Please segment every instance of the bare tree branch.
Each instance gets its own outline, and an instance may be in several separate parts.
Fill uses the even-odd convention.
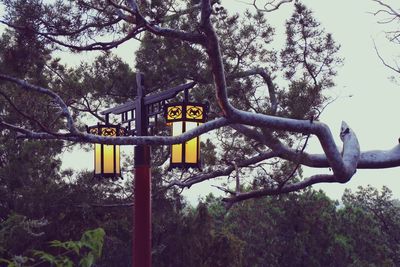
[[[97,42],[91,43],[87,45],[74,45],[57,39],[47,34],[48,33],[37,32],[38,35],[42,35],[43,36],[49,40],[59,45],[69,48],[73,50],[80,51],[109,50],[113,48],[115,48],[129,40],[134,38],[137,35],[145,30],[141,27],[136,27],[131,30],[130,31],[127,35],[120,39],[108,42]]]
[[[271,77],[268,72],[264,69],[260,68],[257,68],[252,70],[235,73],[228,75],[227,74],[227,79],[231,79],[240,78],[246,77],[254,75],[258,75],[262,77],[267,85],[271,104],[271,113],[272,115],[276,114],[278,103],[276,96],[276,89],[275,85],[274,85]]]
[[[383,65],[392,70],[396,72],[396,73],[400,73],[400,68],[398,67],[394,67],[391,65],[387,63],[386,62],[380,54],[375,42],[376,41],[372,41],[374,42],[374,48],[377,55],[383,64]]]
[[[85,204],[75,205],[75,207],[83,208],[92,207],[109,208],[124,208],[131,207],[135,204],[132,202],[130,203],[125,203],[109,204],[93,203],[89,203]]]
[[[3,96],[12,108],[19,114],[23,117],[37,124],[40,128],[43,131],[50,134],[53,134],[53,132],[52,132],[39,121],[37,120],[33,117],[21,111],[7,95],[1,91],[0,90],[0,95]]]
[[[380,4],[380,5],[385,7],[389,13],[390,14],[400,18],[400,13],[396,11],[396,10],[389,5],[379,0],[371,0],[378,3]]]
[[[185,187],[190,188],[194,184],[217,177],[221,176],[225,176],[230,174],[235,170],[235,166],[231,165],[221,170],[217,170],[207,173],[203,174],[199,174],[191,177],[187,180],[183,182],[178,180],[173,181],[168,185],[169,187],[174,186]],[[270,151],[272,152],[265,152],[251,158],[235,162],[237,167],[247,167],[250,165],[255,164],[261,161],[275,157],[278,155],[276,152]]]
[[[274,188],[267,188],[238,194],[232,197],[224,198],[223,201],[232,204],[236,202],[243,201],[252,198],[257,198],[265,196],[275,195],[293,192],[298,191],[305,188],[317,183],[330,183],[339,182],[334,175],[314,175],[300,182],[292,184],[288,184],[282,187],[283,188],[278,187]]]
[[[257,0],[253,0],[253,4],[252,5],[260,12],[266,12],[266,13],[274,11],[280,8],[280,6],[284,4],[293,2],[293,0],[284,0],[278,1],[274,0],[270,1],[266,1],[266,2],[261,9],[257,4]]]
[[[209,57],[212,72],[216,89],[216,97],[224,116],[231,117],[234,109],[231,105],[228,100],[226,85],[226,80],[224,68],[218,37],[212,25],[210,18],[212,12],[212,8],[210,0],[202,0],[202,5],[200,26],[207,38],[204,46]]]
[[[6,75],[0,73],[0,80],[5,80],[16,84],[20,86],[24,89],[24,90],[33,92],[32,91],[47,95],[51,97],[58,105],[62,112],[62,115],[66,117],[67,121],[67,127],[70,132],[74,134],[78,133],[78,131],[75,126],[73,118],[68,109],[68,107],[59,95],[48,89],[35,85],[33,85],[23,80],[13,77]]]
[[[128,4],[130,5],[132,12],[136,17],[136,21],[139,25],[143,24],[146,29],[150,32],[156,35],[166,37],[172,38],[176,38],[181,40],[199,44],[203,44],[205,39],[202,34],[192,33],[167,28],[163,28],[153,23],[151,23],[144,18],[140,12],[139,8],[135,0],[127,0]]]
[[[301,165],[300,163],[297,163],[295,167],[289,175],[281,182],[280,181],[279,187],[281,187],[281,188],[288,182],[292,179]],[[302,154],[303,154],[306,147],[310,138],[310,135],[307,135],[306,140],[303,145],[301,150],[299,152],[300,158]]]

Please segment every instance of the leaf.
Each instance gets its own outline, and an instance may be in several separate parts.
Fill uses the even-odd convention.
[[[87,231],[83,234],[81,239],[80,241],[82,245],[83,246],[89,248],[93,253],[95,258],[99,258],[101,255],[104,239],[105,233],[104,229],[100,228],[95,229]]]
[[[79,252],[82,247],[82,243],[79,241],[66,241],[68,242],[64,242],[65,248],[69,250],[73,250],[78,256],[79,254]]]
[[[62,244],[62,242],[58,240],[53,240],[49,242],[50,246],[53,247],[60,247],[60,244]]]
[[[62,257],[62,259],[61,260],[57,260],[56,265],[58,267],[73,267],[73,262],[67,257]]]
[[[34,256],[38,256],[41,259],[50,263],[55,263],[56,259],[56,257],[50,254],[43,251],[35,250],[34,249],[33,254]]]
[[[89,252],[85,257],[80,260],[79,265],[83,267],[91,267],[93,265],[95,257],[94,257],[93,253]]]
[[[50,246],[53,247],[58,247],[63,248],[67,250],[71,250],[75,252],[78,256],[79,255],[79,251],[82,247],[82,243],[79,241],[70,241],[62,242],[58,240],[54,240],[50,242]]]

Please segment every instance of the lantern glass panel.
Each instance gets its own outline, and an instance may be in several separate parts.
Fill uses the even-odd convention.
[[[116,162],[115,160],[116,166],[116,173],[118,173],[119,175],[120,171],[120,146],[118,145],[115,146],[116,152]]]
[[[115,170],[114,161],[114,145],[105,145],[103,146],[104,166],[104,174],[113,174]]]
[[[174,144],[173,146],[172,144],[172,149],[171,153],[172,153],[171,159],[172,163],[182,163],[182,144]],[[179,122],[174,122],[172,126],[173,137],[174,136],[178,136],[178,135],[182,134],[183,127],[183,122],[181,121]]]
[[[186,142],[185,147],[185,163],[197,163],[198,159],[198,144],[199,138],[196,137]],[[198,126],[198,123],[194,122],[186,122],[186,131],[192,130]]]
[[[95,144],[95,174],[97,175],[101,174],[101,144]]]

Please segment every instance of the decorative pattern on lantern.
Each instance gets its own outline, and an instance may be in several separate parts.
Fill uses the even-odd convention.
[[[181,102],[182,103],[165,104],[165,119],[167,124],[172,126],[172,135],[177,136],[195,128],[206,121],[206,113],[208,108],[207,105],[199,103]],[[180,144],[175,144],[171,146],[171,153],[170,168],[187,168],[191,167],[196,168],[201,168],[200,153],[200,138],[199,136]]]
[[[122,177],[121,173],[120,162],[120,146],[118,145],[94,144],[94,176],[101,178],[115,178]],[[125,135],[125,129],[120,127],[120,125],[105,124],[105,125],[98,124],[98,125],[87,127],[87,132],[91,134],[112,137],[121,136]]]

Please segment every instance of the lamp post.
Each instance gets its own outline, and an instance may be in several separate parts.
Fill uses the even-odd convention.
[[[172,99],[181,91],[185,91],[185,96],[184,101],[181,105],[183,114],[182,118],[169,118],[166,115],[166,120],[175,124],[178,120],[183,126],[180,131],[175,130],[176,133],[182,133],[197,125],[205,120],[205,115],[206,106],[197,103],[188,103],[188,90],[194,86],[194,82],[181,85],[166,90],[160,93],[146,96],[143,73],[136,73],[137,97],[133,100],[119,106],[105,110],[100,113],[106,117],[106,126],[96,126],[88,127],[88,133],[98,134],[102,133],[101,129],[108,127],[115,127],[107,122],[110,114],[121,115],[121,123],[127,125],[126,129],[118,126],[116,132],[126,135],[147,136],[149,133],[149,127],[157,128],[157,125],[151,126],[149,122],[150,117],[154,117],[155,124],[157,124],[157,119],[159,115],[167,114],[175,104],[166,103],[166,101]],[[134,172],[135,176],[134,183],[134,217],[133,256],[132,262],[134,267],[151,267],[151,176],[150,159],[151,161],[150,148],[148,145],[136,145],[134,151]],[[182,164],[174,166],[171,159],[171,167],[199,167],[199,139],[197,137],[177,146],[185,147],[186,152],[182,152],[187,158],[190,153],[187,147],[195,149],[194,153],[196,159],[191,166]],[[97,171],[99,154],[102,158],[105,150],[96,150],[98,145],[103,148],[108,145],[95,144],[95,168]],[[113,178],[118,172],[120,175],[119,160],[119,147],[118,150],[118,163],[116,163],[116,157],[114,157],[114,167]],[[114,148],[112,155],[116,155],[117,148]],[[189,120],[188,125],[184,120]],[[171,150],[176,150],[173,145]],[[102,176],[103,171],[97,176]],[[101,170],[105,169],[99,165]],[[195,115],[201,113],[201,116]],[[119,129],[125,129],[123,132]]]

